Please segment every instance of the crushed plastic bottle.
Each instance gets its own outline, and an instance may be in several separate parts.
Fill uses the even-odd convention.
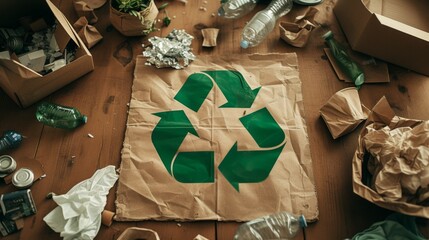
[[[364,74],[362,70],[350,57],[347,53],[345,49],[340,43],[335,40],[332,32],[329,31],[322,36],[326,42],[329,47],[331,52],[334,57],[336,62],[344,73],[353,81],[357,89],[359,89],[365,80]]]
[[[272,0],[270,4],[263,10],[258,12],[246,25],[243,30],[242,35],[242,39],[240,45],[243,48],[253,47],[257,45],[265,39],[269,33],[271,33],[275,26],[277,19],[287,14],[292,8],[293,4],[293,0]]]
[[[236,19],[240,18],[249,13],[253,10],[259,1],[260,0],[229,0],[224,3],[222,3],[218,10],[218,16],[219,16],[230,19]]]
[[[44,102],[39,104],[37,108],[36,115],[36,119],[40,122],[51,127],[67,129],[72,129],[77,127],[87,122],[87,117],[81,114],[78,109],[75,108],[51,103]]]
[[[253,240],[280,239],[284,240],[293,239],[301,228],[307,227],[307,223],[303,215],[297,216],[287,212],[281,212],[274,214],[270,215],[259,218],[240,225],[235,234],[234,240]]]
[[[0,139],[0,152],[2,152],[8,149],[11,149],[16,148],[21,144],[22,140],[22,135],[17,132],[10,130],[9,131],[5,131],[3,135]]]

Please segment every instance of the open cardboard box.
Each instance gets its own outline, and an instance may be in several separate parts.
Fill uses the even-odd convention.
[[[353,50],[361,52],[420,73],[429,76],[429,1],[415,0],[339,0],[334,8],[334,12]]]
[[[76,79],[93,70],[94,66],[92,56],[84,44],[61,11],[49,0],[46,0],[47,5],[58,23],[55,35],[59,48],[63,50],[69,41],[73,41],[77,46],[74,60],[63,67],[53,72],[47,74],[43,76],[15,60],[0,59],[0,87],[21,107],[27,107]],[[22,5],[21,8],[0,7],[0,15],[7,16],[7,22],[18,22],[19,18],[25,16],[21,11]],[[0,27],[4,27],[5,22],[1,20]]]

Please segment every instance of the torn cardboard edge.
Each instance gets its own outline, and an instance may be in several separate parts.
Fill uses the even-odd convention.
[[[368,131],[367,126],[374,123],[378,126],[388,126],[392,129],[406,126],[413,127],[423,121],[421,120],[403,118],[396,116],[389,104],[386,97],[382,97],[379,101],[373,108],[358,138],[358,145],[352,160],[352,167],[353,189],[354,193],[371,202],[381,207],[408,215],[429,218],[429,206],[418,205],[406,202],[396,201],[387,201],[374,190],[364,184],[364,178],[369,173],[365,173],[364,169],[366,169],[364,157],[365,153],[363,138]]]
[[[365,83],[385,83],[390,82],[390,79],[387,64],[384,62],[367,55],[352,51],[349,51],[348,54],[352,60],[356,62],[362,69],[364,73],[365,77]],[[354,82],[348,77],[343,72],[340,67],[337,63],[334,56],[329,48],[324,48],[324,51],[327,57],[339,80],[352,83]]]

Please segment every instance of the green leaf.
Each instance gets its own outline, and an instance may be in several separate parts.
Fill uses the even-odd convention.
[[[162,9],[166,8],[169,3],[168,2],[163,4],[159,7],[158,6],[158,10],[162,10]]]

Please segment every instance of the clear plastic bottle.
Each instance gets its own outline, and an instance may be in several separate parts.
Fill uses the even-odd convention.
[[[87,122],[87,116],[83,115],[75,108],[60,105],[51,103],[44,102],[39,104],[37,108],[36,115],[36,119],[40,122],[46,125],[57,128],[72,129],[77,127]]]
[[[365,80],[364,74],[362,69],[352,60],[343,46],[335,40],[332,32],[329,31],[322,36],[326,42],[329,47],[331,52],[340,68],[354,83],[357,89],[359,89]]]
[[[0,152],[2,152],[8,149],[12,149],[17,147],[21,144],[22,140],[22,135],[17,132],[10,130],[9,131],[5,131],[3,135],[0,139]]]
[[[223,2],[218,10],[218,16],[221,16],[225,18],[232,19],[237,19],[247,14],[252,11],[255,7],[259,0],[229,0],[224,3]]]
[[[294,215],[287,212],[280,212],[275,214],[270,215],[259,218],[240,225],[235,234],[234,240],[251,240],[280,239],[284,240],[293,239],[301,228],[307,227],[307,224],[304,215],[298,216]]]
[[[270,4],[263,10],[258,12],[246,25],[243,30],[242,35],[242,39],[240,45],[242,48],[246,48],[255,46],[264,40],[269,33],[271,33],[275,26],[277,19],[287,14],[292,8],[293,4],[293,0],[272,0]]]

